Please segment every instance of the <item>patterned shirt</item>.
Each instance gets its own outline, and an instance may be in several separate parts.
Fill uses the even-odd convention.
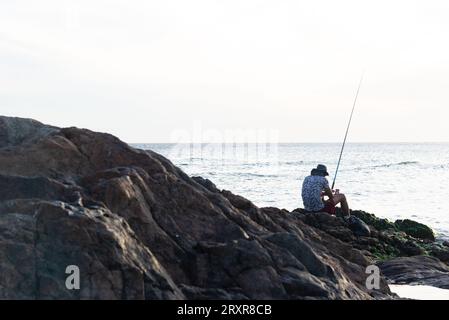
[[[325,206],[322,200],[321,195],[322,191],[329,187],[329,182],[325,177],[321,176],[309,176],[304,179],[302,190],[302,196],[304,207],[306,211],[315,212],[322,210]]]

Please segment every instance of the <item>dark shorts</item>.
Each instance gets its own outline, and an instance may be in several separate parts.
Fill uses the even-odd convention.
[[[336,215],[336,209],[335,205],[330,202],[331,201],[326,201],[325,203],[324,201],[325,206],[324,208],[318,211],[305,211],[308,213],[312,213],[325,212],[332,215]]]
[[[313,212],[315,213],[320,212],[324,212],[328,213],[332,215],[336,215],[336,207],[331,202],[327,201],[323,204],[325,204],[325,207],[322,209],[318,211]]]
[[[336,215],[336,208],[334,204],[329,201],[326,201],[325,203],[325,207],[320,211],[326,212],[332,215]]]

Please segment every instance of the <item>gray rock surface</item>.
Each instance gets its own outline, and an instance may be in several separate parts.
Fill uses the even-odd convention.
[[[380,263],[379,266],[385,275],[394,283],[400,284],[421,285],[425,285],[437,287],[445,289],[449,289],[449,269],[448,265],[443,263],[438,259],[434,257],[424,256],[417,256],[413,257],[401,257],[393,259],[392,260]]]
[[[49,135],[57,131],[57,128],[45,125],[37,121],[31,119],[27,119],[6,117],[0,117],[0,147],[15,146],[35,141],[41,138]]]

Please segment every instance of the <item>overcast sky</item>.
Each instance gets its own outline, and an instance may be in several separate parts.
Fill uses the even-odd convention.
[[[0,114],[32,118],[59,126],[78,126],[113,133],[128,142],[169,142],[182,136],[184,140],[236,140],[231,134],[243,130],[287,142],[324,142],[341,140],[361,73],[365,69],[366,73],[349,141],[449,141],[449,2],[445,0],[339,0],[162,0],[76,0],[1,0],[0,5]]]

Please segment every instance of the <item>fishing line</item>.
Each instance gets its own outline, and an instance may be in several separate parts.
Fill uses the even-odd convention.
[[[345,135],[340,154],[335,174],[332,186],[332,191],[334,189],[339,169],[341,163],[342,157],[344,150],[350,127],[352,120],[355,108],[356,107],[359,94],[361,86],[363,81],[364,75],[364,73],[363,73],[360,80],[356,95],[354,101],[353,105],[348,124]]]

